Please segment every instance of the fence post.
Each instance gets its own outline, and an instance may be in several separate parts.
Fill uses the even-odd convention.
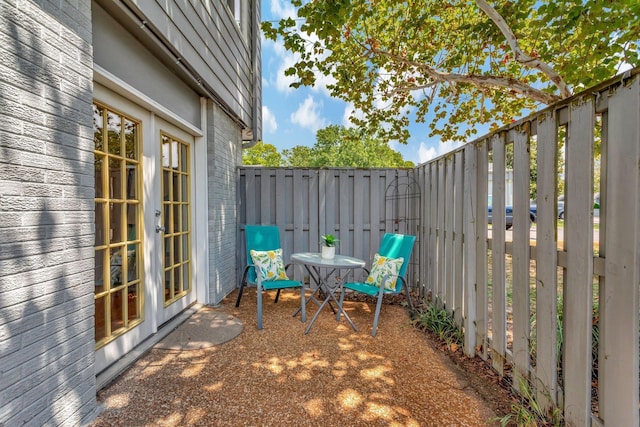
[[[476,311],[476,258],[475,253],[477,236],[476,232],[477,222],[477,186],[475,185],[477,178],[477,150],[476,146],[472,144],[467,144],[464,149],[465,153],[465,176],[464,197],[465,226],[464,243],[464,257],[465,261],[464,270],[464,323],[464,351],[466,355],[471,356],[475,355],[476,337],[475,325]]]
[[[601,303],[602,309],[600,345],[604,346],[604,356],[599,365],[604,384],[601,397],[604,411],[602,416],[607,425],[639,425],[638,402],[639,385],[638,380],[638,321],[640,270],[640,208],[638,196],[640,185],[640,78],[636,76],[630,84],[622,84],[609,98],[609,122],[607,182],[606,189],[607,196],[606,239],[607,253],[605,263],[606,288]]]

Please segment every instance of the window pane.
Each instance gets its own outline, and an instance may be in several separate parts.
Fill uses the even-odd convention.
[[[168,236],[164,238],[164,264],[165,268],[169,268],[173,265],[172,248],[173,240],[172,236]]]
[[[173,296],[173,293],[171,292],[172,288],[171,273],[172,270],[168,270],[164,272],[165,295],[165,302],[170,300]]]
[[[180,220],[180,205],[174,203],[173,208],[173,212],[174,210],[173,217],[173,232],[181,232],[182,230]]]
[[[110,248],[110,283],[112,287],[116,287],[122,284],[123,277],[122,270],[123,266],[122,249],[121,247]]]
[[[174,271],[174,295],[182,292],[181,270],[181,266],[177,266],[173,271]]]
[[[188,200],[188,175],[184,175],[182,176],[181,185],[181,197],[180,201],[185,202],[189,201]]]
[[[123,296],[124,292],[122,288],[121,290],[116,291],[111,294],[111,329],[112,333],[116,331],[124,326],[124,313],[123,307],[124,303]]]
[[[121,145],[122,142],[121,137],[121,116],[118,115],[112,112],[108,112],[107,116],[108,136],[108,153],[114,155],[120,156],[122,154]]]
[[[186,144],[180,144],[180,171],[185,172],[187,172],[188,168],[189,157],[188,156],[188,148]]]
[[[138,196],[137,181],[137,164],[127,163],[126,166],[126,178],[127,176],[126,185],[126,195],[127,199],[132,200],[139,200]]]
[[[129,286],[128,291],[128,315],[127,317],[129,321],[135,320],[140,318],[139,313],[139,299],[138,285],[132,285],[134,286]]]
[[[122,199],[123,167],[123,161],[117,159],[109,158],[109,197],[115,199]]]
[[[127,281],[131,282],[139,279],[140,275],[139,274],[140,262],[139,264],[138,259],[140,252],[140,244],[129,244],[128,247],[128,272]]]
[[[104,198],[104,175],[106,171],[105,166],[106,162],[105,161],[106,157],[100,154],[96,154],[95,157],[94,167],[95,169],[95,198]]]
[[[106,306],[105,297],[100,297],[95,299],[95,341],[97,342],[106,337]]]
[[[125,139],[126,157],[129,159],[138,159],[138,138],[137,136],[138,128],[136,123],[130,120],[124,119],[125,127]]]
[[[118,243],[122,242],[126,238],[123,236],[122,223],[124,204],[122,203],[111,203],[110,206],[109,218],[110,226],[110,243]]]
[[[95,202],[95,246],[101,246],[106,244],[105,234],[106,212],[106,202]]]
[[[136,225],[138,221],[138,211],[139,205],[130,203],[126,204],[127,214],[127,236],[126,241],[134,241],[138,239],[137,229]]]
[[[189,270],[190,265],[189,263],[185,263],[182,268],[183,280],[182,279],[183,286],[185,291],[190,289]]]
[[[95,250],[95,293],[97,294],[106,291],[105,285],[107,282],[105,276],[105,250]]]
[[[182,221],[183,231],[189,231],[189,220],[188,209],[188,205],[182,205]]]
[[[94,138],[94,142],[95,150],[100,151],[104,151],[103,137],[104,138],[103,132],[104,108],[100,106],[93,104],[93,122]]]

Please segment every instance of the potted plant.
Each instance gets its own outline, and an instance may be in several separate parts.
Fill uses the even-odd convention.
[[[326,234],[321,236],[322,248],[321,257],[329,259],[334,258],[335,254],[335,246],[338,241],[333,234]]]

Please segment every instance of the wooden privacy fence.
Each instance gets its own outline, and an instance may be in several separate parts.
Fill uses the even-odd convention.
[[[283,250],[286,256],[296,252],[319,252],[320,236],[329,233],[334,234],[339,240],[336,252],[370,261],[377,250],[381,239],[385,232],[418,235],[420,191],[414,179],[412,170],[378,169],[343,169],[339,168],[319,169],[241,167],[239,171],[239,183],[238,194],[239,206],[238,259],[245,263],[244,224],[274,224],[280,227]],[[416,246],[408,272],[409,283],[415,286],[419,283],[420,267],[417,263],[420,248]],[[295,272],[296,278],[302,280],[302,269]]]
[[[514,387],[521,392],[528,388],[543,409],[560,408],[568,425],[639,425],[640,155],[640,69],[636,69],[620,77],[593,88],[481,138],[413,170],[283,169],[245,167],[239,169],[238,259],[245,262],[243,224],[275,224],[280,226],[285,254],[302,251],[317,251],[320,234],[333,233],[341,240],[338,252],[370,260],[385,231],[418,235],[408,281],[426,299],[453,313],[465,336],[464,352],[490,360],[494,369],[502,375],[512,375]],[[506,231],[505,200],[513,200],[513,229]],[[558,199],[564,195],[564,221],[558,219]],[[488,225],[488,198],[492,200],[492,225]],[[532,200],[535,204],[535,224],[529,220]],[[594,193],[599,193],[598,207],[594,208]],[[505,175],[514,179],[506,186]]]

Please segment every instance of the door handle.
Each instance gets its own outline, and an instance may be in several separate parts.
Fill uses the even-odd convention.
[[[156,233],[160,233],[161,232],[165,233],[166,231],[166,227],[164,226],[157,225],[155,229]]]

